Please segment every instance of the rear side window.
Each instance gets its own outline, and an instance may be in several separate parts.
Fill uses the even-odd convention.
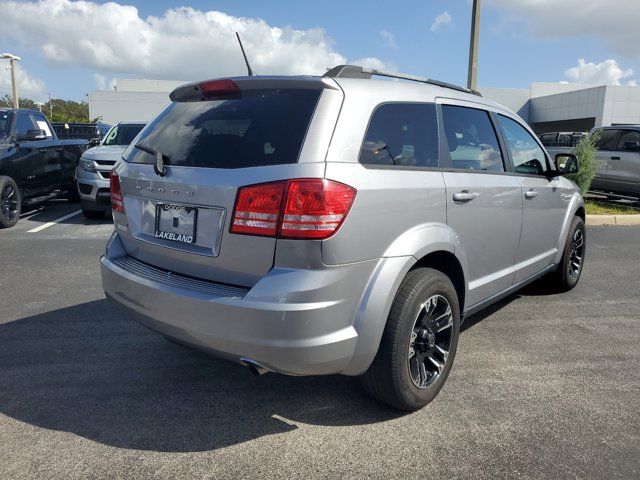
[[[438,167],[438,147],[437,118],[434,104],[421,104],[399,103],[397,104],[384,104],[378,107],[373,114],[366,133],[359,157],[360,163],[367,165],[406,166],[411,167]]]
[[[142,129],[145,126],[141,124],[118,124],[113,127],[105,137],[103,144],[107,146],[114,145],[129,145]]]
[[[504,172],[504,165],[496,134],[487,111],[464,107],[443,105],[442,110],[444,129],[452,162],[452,168],[497,172]]]
[[[240,99],[171,103],[141,134],[137,143],[160,152],[168,159],[167,165],[226,169],[297,163],[303,141],[321,92],[317,90],[291,89],[270,89],[266,90],[244,90]],[[154,156],[130,146],[124,154],[126,161],[136,163],[154,163]]]
[[[516,121],[502,115],[498,115],[498,119],[508,148],[510,152],[514,167],[516,172],[526,174],[541,175],[548,170],[547,165],[546,156],[543,150],[528,131]]]
[[[596,148],[599,150],[616,150],[617,143],[618,137],[620,130],[614,129],[605,129],[603,130],[598,130],[599,138],[596,144]]]

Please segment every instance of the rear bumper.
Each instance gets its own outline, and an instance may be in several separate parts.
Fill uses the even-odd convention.
[[[230,360],[250,359],[271,370],[281,373],[297,375],[315,375],[341,373],[349,364],[354,354],[358,336],[353,324],[363,291],[379,261],[375,260],[342,266],[328,267],[318,270],[273,269],[250,290],[197,280],[163,271],[141,263],[127,256],[118,237],[115,233],[109,241],[106,255],[101,258],[102,283],[107,297],[118,303],[135,319],[159,333]]]

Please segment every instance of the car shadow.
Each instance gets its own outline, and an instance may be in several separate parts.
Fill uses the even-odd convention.
[[[38,427],[69,432],[102,443],[121,448],[173,452],[208,451],[266,436],[295,430],[297,422],[330,426],[365,424],[389,420],[402,415],[370,400],[352,378],[338,376],[316,377],[295,377],[273,374],[255,377],[245,368],[172,343],[132,321],[106,300],[102,299],[0,324],[0,413]]]

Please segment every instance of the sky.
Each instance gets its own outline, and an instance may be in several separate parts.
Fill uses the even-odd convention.
[[[112,89],[116,78],[146,78],[190,81],[245,74],[244,64],[234,34],[238,30],[254,70],[259,74],[322,74],[328,68],[345,62],[423,76],[462,85],[466,84],[471,7],[471,0],[352,0],[309,2],[297,0],[219,0],[199,1],[177,0],[120,0],[113,2],[59,0],[0,0],[0,53],[8,52],[21,56],[17,71],[20,95],[43,101],[47,96],[84,101],[89,91]],[[606,0],[482,0],[478,80],[478,86],[525,88],[532,82],[565,82],[605,84],[634,84],[640,81],[640,0],[618,0],[614,3]],[[0,63],[0,95],[10,93],[10,73],[1,59]]]

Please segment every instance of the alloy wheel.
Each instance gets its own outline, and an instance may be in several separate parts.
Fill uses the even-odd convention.
[[[12,185],[5,185],[2,191],[2,195],[0,197],[0,209],[5,219],[9,221],[13,220],[17,216],[19,204],[18,206],[17,192]]]
[[[577,279],[581,271],[584,254],[584,233],[581,229],[577,228],[574,233],[572,239],[569,261],[569,274],[572,279]]]
[[[409,352],[408,367],[410,376],[414,385],[422,389],[426,388],[436,381],[442,372],[448,359],[451,344],[453,327],[453,315],[451,307],[447,299],[441,295],[433,295],[421,305],[416,316],[409,341]]]

